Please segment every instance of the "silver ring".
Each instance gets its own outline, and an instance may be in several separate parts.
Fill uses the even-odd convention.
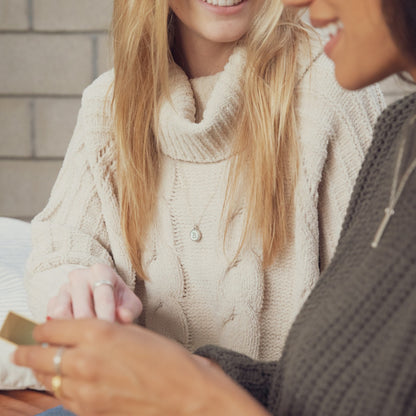
[[[56,375],[61,376],[62,374],[61,368],[62,362],[62,356],[65,350],[65,347],[59,347],[53,358],[53,363]]]
[[[108,280],[102,280],[95,282],[93,286],[93,291],[100,286],[105,285],[111,287],[111,289],[114,289],[114,286],[112,282]]]

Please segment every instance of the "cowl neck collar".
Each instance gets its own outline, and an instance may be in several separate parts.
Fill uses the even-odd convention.
[[[158,141],[161,151],[169,157],[177,160],[200,163],[216,162],[227,159],[230,155],[233,136],[233,129],[236,125],[235,120],[241,100],[241,92],[242,76],[246,62],[246,53],[242,47],[236,47],[233,52],[223,70],[218,76],[209,98],[201,121],[196,123],[196,103],[190,80],[178,65],[172,64],[170,69],[169,80],[171,101],[167,98],[162,101],[159,114]]]

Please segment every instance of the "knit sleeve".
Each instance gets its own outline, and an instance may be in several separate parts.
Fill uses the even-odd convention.
[[[209,345],[200,348],[194,353],[207,358],[218,364],[226,374],[230,377],[265,407],[267,408],[269,402],[274,402],[278,393],[278,385],[275,381],[279,379],[280,361],[263,362],[254,360],[246,356],[233,351],[224,349],[216,346]],[[274,395],[273,400],[269,400],[271,395]]]
[[[91,123],[96,124],[93,128],[98,129],[98,122],[91,117],[91,113],[102,114],[103,110],[102,100],[91,100],[91,90],[87,89],[84,94],[76,126],[61,169],[51,193],[49,200],[43,211],[36,216],[32,222],[32,240],[33,248],[26,266],[25,283],[28,294],[29,304],[35,316],[41,319],[45,313],[47,301],[64,282],[69,271],[78,267],[87,267],[100,262],[114,267],[106,225],[104,219],[97,175],[94,174],[93,164],[97,157],[91,154],[93,147],[88,144],[90,139],[88,131],[91,130]]]
[[[321,272],[326,268],[334,254],[341,230],[343,221],[357,176],[371,141],[373,128],[380,113],[384,107],[384,99],[378,86],[374,86],[355,92],[346,91],[339,88],[335,96],[329,97],[326,101],[332,112],[331,128],[328,133],[329,137],[327,148],[327,154],[318,191],[318,209],[320,244],[320,268]]]

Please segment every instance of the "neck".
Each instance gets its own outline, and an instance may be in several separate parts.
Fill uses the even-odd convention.
[[[223,70],[233,50],[235,43],[225,43],[213,42],[194,34],[191,36],[183,26],[179,24],[175,34],[175,39],[173,55],[176,62],[182,68],[189,78],[196,78],[215,74]]]

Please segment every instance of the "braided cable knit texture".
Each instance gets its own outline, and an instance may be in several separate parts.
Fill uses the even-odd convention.
[[[378,86],[355,92],[346,92],[335,82],[333,66],[325,56],[316,51],[314,61],[298,71],[303,75],[297,86],[300,148],[301,152],[299,179],[295,196],[295,210],[288,219],[293,236],[268,270],[263,270],[261,246],[258,241],[252,241],[237,259],[233,261],[244,223],[244,186],[241,193],[241,205],[237,206],[224,245],[222,213],[235,124],[246,57],[244,49],[236,48],[222,73],[189,81],[181,69],[173,65],[171,73],[171,90],[173,99],[162,103],[157,138],[161,152],[161,177],[155,217],[142,258],[149,282],[136,281],[121,233],[115,177],[116,173],[111,112],[108,104],[111,98],[112,71],[104,74],[85,90],[77,125],[62,168],[47,206],[33,221],[33,250],[29,260],[26,281],[31,309],[38,320],[45,317],[47,299],[55,293],[66,278],[68,268],[92,265],[97,262],[112,265],[144,302],[143,322],[147,327],[175,339],[191,350],[208,343],[230,348],[256,358],[278,359],[293,320],[333,254],[354,182],[371,139],[372,128],[384,103]],[[203,237],[198,244],[190,240],[189,233],[202,213],[200,227]]]

